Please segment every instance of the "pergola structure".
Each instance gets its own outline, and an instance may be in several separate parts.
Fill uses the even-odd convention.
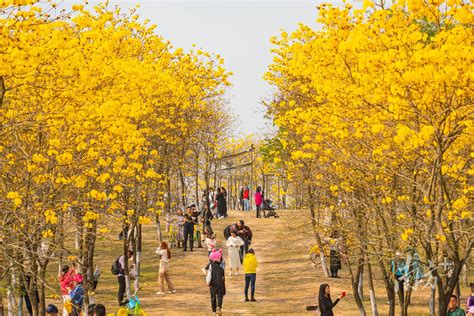
[[[239,198],[240,188],[245,185],[248,185],[252,193],[253,189],[254,161],[254,153],[255,149],[253,143],[248,149],[237,153],[224,156],[217,160],[214,178],[215,185],[220,187],[225,183],[227,188],[228,204],[229,208],[235,209],[238,204]],[[240,158],[246,159],[241,163],[235,162]],[[250,205],[252,205],[252,194],[250,194]]]

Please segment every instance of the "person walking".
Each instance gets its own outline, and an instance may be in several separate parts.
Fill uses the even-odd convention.
[[[125,273],[125,258],[123,254],[122,256],[120,256],[118,260],[119,265],[119,272],[117,276],[118,281],[119,285],[118,294],[118,301],[119,305],[122,303],[124,296],[126,288]],[[133,250],[128,250],[127,256],[127,260],[133,257]]]
[[[321,314],[321,316],[334,316],[333,309],[341,299],[345,297],[346,293],[347,292],[342,291],[337,300],[333,302],[331,299],[330,292],[330,286],[327,284],[322,284],[320,285],[318,301],[319,307]]]
[[[188,239],[189,241],[190,252],[193,252],[193,247],[194,241],[193,243],[194,235],[194,225],[195,223],[194,214],[191,208],[189,207],[188,206],[186,215],[184,217],[184,244],[183,251],[186,252],[187,250],[187,243]]]
[[[256,271],[258,264],[255,254],[254,249],[249,249],[245,257],[243,262],[243,266],[245,274],[245,291],[244,289],[245,297],[245,301],[247,302],[249,301],[248,294],[249,284],[251,288],[251,297],[250,301],[254,302],[256,301],[255,296]]]
[[[207,273],[206,280],[207,285],[209,286],[211,299],[211,304],[213,315],[217,313],[221,314],[222,312],[223,298],[226,293],[225,282],[225,274],[223,269],[220,264],[222,257],[222,250],[216,250],[214,249],[209,257],[211,264]]]
[[[236,231],[231,231],[231,235],[227,240],[226,244],[228,248],[228,251],[230,267],[229,275],[232,275],[232,271],[235,270],[235,275],[238,275],[239,269],[241,264],[240,253],[240,247],[244,245],[244,241],[238,236],[237,235]]]
[[[177,293],[176,292],[169,276],[169,261],[171,258],[171,253],[169,248],[166,242],[162,241],[160,247],[156,249],[156,252],[160,257],[159,275],[158,282],[160,290],[157,293],[157,295],[161,295],[165,294],[164,285],[165,279],[168,286],[169,292],[171,294]]]
[[[244,245],[241,246],[240,257],[241,263],[242,261],[244,256],[247,252],[250,246],[253,235],[252,231],[251,230],[248,226],[246,226],[244,221],[243,220],[239,220],[236,224],[237,228],[237,235],[242,238],[243,242],[244,240]]]
[[[261,213],[261,207],[263,198],[261,186],[258,186],[255,193],[254,197],[256,208],[256,218],[260,218],[261,216],[260,211]]]

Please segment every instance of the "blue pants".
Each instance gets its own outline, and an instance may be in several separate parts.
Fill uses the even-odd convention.
[[[256,274],[254,273],[250,273],[252,274],[245,274],[245,297],[248,298],[248,292],[249,284],[251,287],[251,296],[253,299],[255,292]]]
[[[244,211],[248,211],[250,210],[250,206],[249,199],[243,199]]]

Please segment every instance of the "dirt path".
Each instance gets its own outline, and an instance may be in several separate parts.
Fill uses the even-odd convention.
[[[282,236],[288,229],[288,222],[291,218],[289,211],[281,212],[282,218],[256,219],[253,212],[230,211],[229,218],[220,220],[215,219],[212,224],[218,239],[218,247],[224,248],[224,257],[228,261],[222,232],[226,226],[242,218],[253,231],[254,237],[252,246],[255,250],[259,265],[257,273],[256,292],[257,303],[244,302],[244,279],[243,270],[239,276],[226,276],[227,294],[224,298],[223,310],[224,314],[245,314],[264,315],[281,313],[292,314],[301,314],[305,312],[306,305],[314,303],[318,283],[314,269],[310,264],[307,255],[307,249],[300,235],[290,239]],[[207,250],[203,248],[195,248],[194,252],[184,252],[180,249],[172,248],[172,258],[170,266],[171,278],[177,290],[177,294],[156,295],[158,288],[157,281],[159,261],[154,252],[157,246],[155,227],[151,225],[144,228],[144,248],[142,278],[140,297],[145,310],[150,315],[181,315],[185,314],[200,315],[210,314],[209,290],[205,283],[205,276],[201,270],[207,262]],[[96,293],[96,302],[104,302],[111,307],[116,305],[116,281],[109,271],[109,267],[120,247],[119,241],[106,239],[100,241],[100,249],[109,249],[96,259],[103,269],[103,275]]]
[[[215,219],[212,224],[218,238],[218,247],[224,248],[224,256],[228,262],[228,257],[222,233],[226,226],[240,219],[244,220],[254,233],[253,245],[259,264],[257,273],[256,294],[257,302],[244,302],[244,276],[226,276],[227,294],[224,298],[223,311],[224,315],[269,315],[273,314],[298,315],[316,315],[306,311],[306,305],[315,305],[319,284],[329,282],[334,298],[342,290],[348,291],[348,297],[338,304],[335,310],[335,315],[360,315],[351,294],[350,279],[344,266],[341,273],[342,279],[328,279],[323,276],[320,269],[315,269],[309,261],[308,252],[310,243],[302,232],[308,229],[308,221],[294,211],[280,211],[281,218],[256,219],[253,212],[230,211],[229,218],[221,220]],[[209,315],[211,311],[208,287],[205,282],[205,276],[201,270],[207,262],[207,250],[203,248],[184,253],[181,249],[173,248],[170,269],[171,278],[177,290],[177,294],[156,295],[158,288],[157,280],[159,261],[154,249],[158,246],[155,227],[150,225],[144,228],[144,235],[142,277],[140,296],[144,310],[150,315]],[[116,310],[117,280],[110,272],[110,265],[120,252],[121,244],[113,235],[100,240],[98,249],[107,249],[99,252],[97,260],[102,267],[103,273],[97,290],[96,301],[105,304],[112,311]],[[414,291],[410,315],[424,315],[419,311],[428,312],[427,301],[427,291]],[[380,316],[387,314],[387,305],[381,280],[377,280],[376,284]],[[371,313],[367,294],[365,303],[367,314]]]

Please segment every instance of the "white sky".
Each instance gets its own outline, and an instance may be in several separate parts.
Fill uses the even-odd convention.
[[[263,0],[186,0],[139,0],[135,1],[117,0],[110,0],[111,6],[116,4],[125,9],[132,7],[139,3],[140,7],[139,11],[142,17],[150,19],[150,24],[158,24],[157,33],[170,40],[174,47],[191,48],[193,44],[207,51],[220,54],[224,59],[226,69],[234,73],[231,79],[233,85],[229,91],[228,97],[233,113],[240,117],[237,126],[239,134],[262,133],[264,126],[263,110],[259,103],[261,99],[270,96],[271,87],[261,78],[272,60],[270,52],[271,46],[269,40],[271,36],[279,35],[281,29],[290,32],[296,29],[299,22],[304,23],[316,29],[316,7],[318,3],[337,1],[307,0],[281,0],[277,1]],[[66,4],[77,3],[81,1],[65,0]],[[99,1],[93,0],[89,4],[95,4]]]

